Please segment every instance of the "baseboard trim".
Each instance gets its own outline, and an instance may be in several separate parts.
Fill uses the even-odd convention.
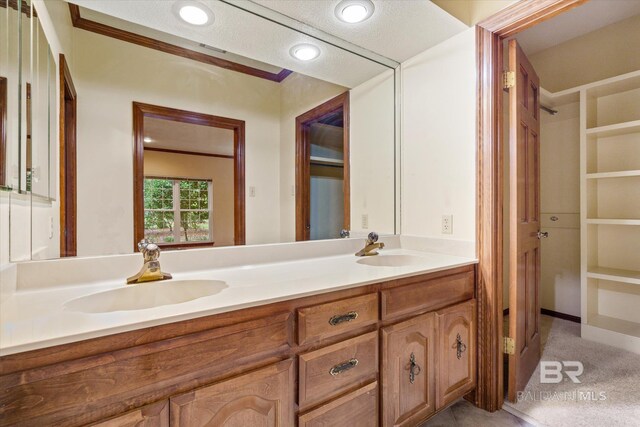
[[[542,314],[562,319],[577,323],[581,323],[581,317],[563,313],[557,312],[555,311],[542,308],[541,311]]]
[[[581,317],[568,314],[562,313],[547,309],[541,307],[541,314],[550,316],[577,323],[581,323]],[[509,308],[505,308],[503,311],[503,316],[509,316]]]

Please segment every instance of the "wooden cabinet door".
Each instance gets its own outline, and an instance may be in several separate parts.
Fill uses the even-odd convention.
[[[436,340],[435,313],[428,313],[382,329],[382,420],[383,426],[412,426],[416,425],[435,411],[435,348]]]
[[[440,409],[473,389],[476,384],[476,308],[475,299],[437,312],[437,321],[439,341],[438,346],[438,381],[437,408]]]
[[[124,414],[92,425],[92,427],[169,427],[169,401],[166,400],[145,406]]]
[[[233,378],[174,397],[170,399],[170,409],[171,425],[177,427],[244,427],[248,426],[257,427],[288,427],[294,425],[294,393],[295,379],[293,367],[293,361],[289,359]]]

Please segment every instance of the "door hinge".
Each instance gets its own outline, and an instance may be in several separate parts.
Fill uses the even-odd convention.
[[[511,355],[515,354],[515,343],[513,338],[508,337],[504,337],[503,340],[503,353]]]
[[[504,89],[508,89],[515,86],[516,81],[515,83],[516,78],[515,73],[514,71],[507,71],[503,73],[503,87]]]

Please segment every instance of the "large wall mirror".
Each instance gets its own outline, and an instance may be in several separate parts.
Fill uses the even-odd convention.
[[[1,76],[8,80],[3,120],[3,188],[10,193],[12,261],[133,253],[136,242],[145,237],[168,250],[339,238],[343,228],[356,237],[374,230],[382,234],[397,233],[397,143],[396,108],[397,64],[325,37],[313,28],[298,28],[280,20],[272,13],[263,16],[257,3],[242,1],[200,1],[207,23],[189,24],[181,16],[182,1],[2,1],[6,2],[0,13],[12,26],[3,34]]]

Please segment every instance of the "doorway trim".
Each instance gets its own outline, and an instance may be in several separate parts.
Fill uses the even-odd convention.
[[[77,134],[76,130],[77,122],[77,93],[64,54],[59,54],[59,117],[60,169],[59,174],[60,186],[60,257],[77,256]]]
[[[144,238],[144,118],[148,117],[233,130],[234,135],[234,245],[244,245],[246,241],[245,232],[246,217],[245,196],[245,122],[241,120],[147,104],[137,102],[133,102],[133,176],[134,234],[133,244],[134,252],[137,251],[137,243]],[[193,243],[178,246],[180,248],[202,246],[204,244]],[[204,245],[211,246],[209,242]]]
[[[325,116],[341,108],[343,112],[343,156],[344,162],[343,171],[344,216],[343,223],[345,229],[350,230],[350,175],[349,160],[350,146],[349,142],[350,132],[350,114],[349,107],[350,103],[349,90],[325,102],[297,117],[296,118],[295,162],[296,166],[295,173],[295,184],[296,206],[295,217],[296,241],[309,240],[309,231],[303,218],[309,218],[310,212],[310,154],[309,127],[320,120]]]
[[[504,378],[502,345],[503,341],[503,249],[502,245],[503,233],[503,167],[502,104],[503,40],[582,4],[588,0],[529,0],[515,3],[476,25],[477,107],[477,188],[476,232],[478,265],[477,270],[478,328],[478,370],[477,387],[474,395],[470,397],[478,407],[492,412],[500,409],[504,401],[503,382]]]

